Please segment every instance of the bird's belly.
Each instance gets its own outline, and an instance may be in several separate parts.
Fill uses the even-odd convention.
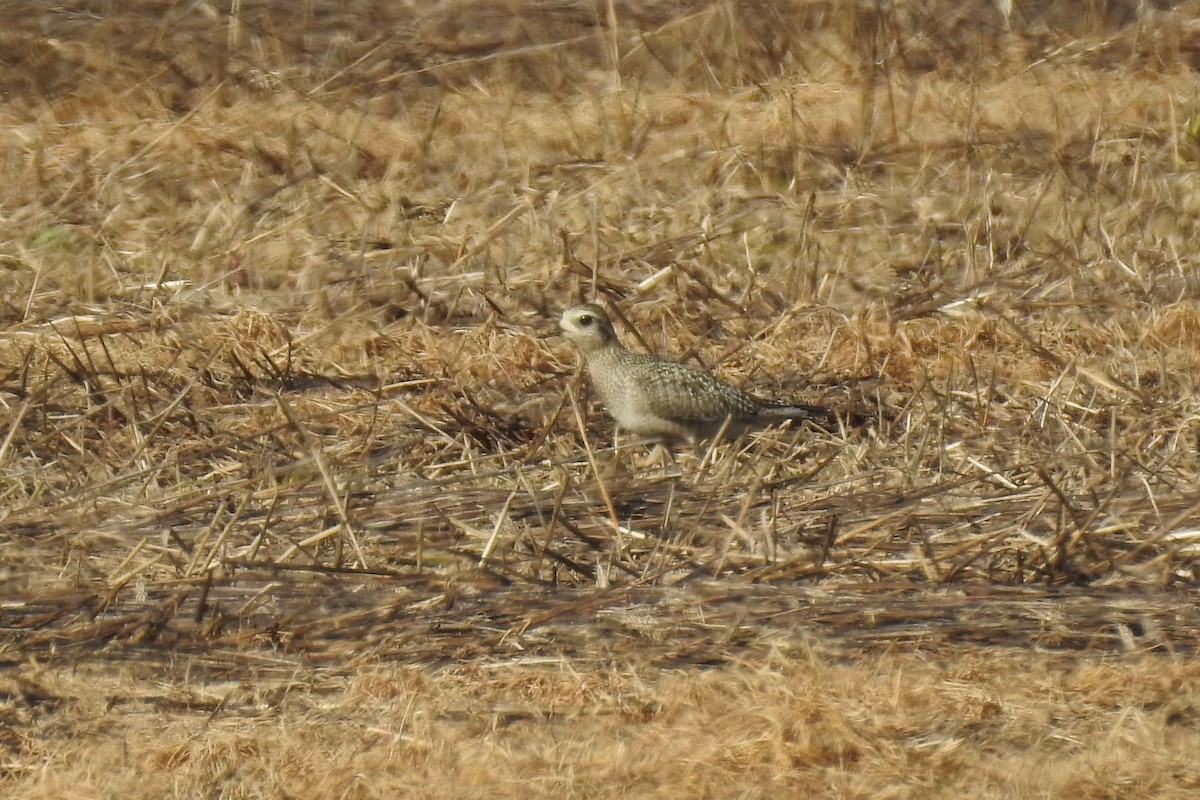
[[[621,430],[638,436],[660,438],[670,440],[693,440],[693,433],[689,427],[682,423],[656,413],[647,400],[636,387],[631,387],[624,395],[608,405],[609,412]]]

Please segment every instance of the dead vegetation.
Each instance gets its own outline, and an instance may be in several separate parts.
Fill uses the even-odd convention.
[[[1192,796],[1200,777],[1185,755],[1198,738],[1193,691],[1200,519],[1198,430],[1200,178],[1200,25],[1195,4],[1017,4],[1007,21],[992,3],[300,3],[141,3],[13,4],[2,10],[0,164],[0,632],[0,782],[7,796],[198,795],[230,782],[241,796],[508,796],[542,774],[541,794],[702,796],[808,791],[836,796]],[[563,305],[599,297],[618,311],[628,342],[691,359],[750,389],[825,403],[862,421],[837,432],[775,430],[685,457],[682,481],[640,463],[641,448],[610,449],[610,423],[588,403],[569,348],[549,334]],[[746,708],[773,709],[746,728],[725,723]],[[967,710],[920,711],[921,706],[962,694]],[[312,748],[347,767],[313,775]],[[141,783],[145,770],[176,774],[178,782]],[[1062,756],[1061,774],[1040,763],[1046,747]]]

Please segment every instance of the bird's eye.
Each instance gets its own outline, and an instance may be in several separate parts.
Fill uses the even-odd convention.
[[[594,317],[590,315],[584,314],[579,319],[579,324],[583,327],[590,327],[594,321]]]

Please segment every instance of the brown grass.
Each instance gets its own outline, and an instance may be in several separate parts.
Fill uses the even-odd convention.
[[[1196,677],[1200,454],[1197,443],[1200,33],[1194,3],[1017,4],[1006,22],[991,3],[299,3],[6,5],[0,17],[0,581],[0,787],[5,797],[446,797],[477,796],[1192,797],[1199,785]],[[643,447],[609,448],[611,425],[586,399],[571,350],[549,334],[563,305],[599,297],[618,310],[627,342],[702,363],[748,389],[829,404],[854,423],[836,432],[775,430],[684,457],[681,480],[642,463]]]

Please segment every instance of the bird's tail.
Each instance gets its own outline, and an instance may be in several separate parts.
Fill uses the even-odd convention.
[[[759,409],[758,416],[763,419],[772,420],[812,421],[822,427],[833,429],[838,428],[838,418],[833,411],[825,407],[790,403],[771,403]]]

